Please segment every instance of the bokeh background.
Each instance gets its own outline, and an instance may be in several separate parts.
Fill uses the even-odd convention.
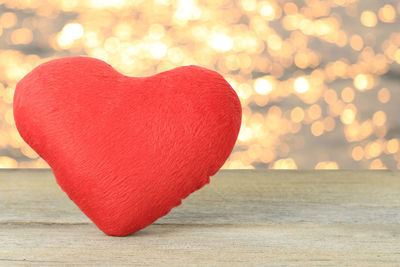
[[[243,107],[243,121],[237,144],[224,168],[343,169],[365,169],[400,168],[399,138],[400,134],[400,1],[314,0],[297,1],[213,0],[200,1],[190,0],[70,0],[48,1],[26,0],[0,0],[0,167],[49,167],[23,141],[15,128],[12,109],[13,94],[17,82],[38,64],[59,57],[85,55],[105,60],[119,71],[129,76],[147,76],[182,65],[195,64],[216,70],[226,77],[239,96]]]

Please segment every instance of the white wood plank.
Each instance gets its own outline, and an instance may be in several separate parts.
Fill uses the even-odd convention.
[[[120,265],[180,265],[184,264],[239,265],[317,265],[334,266],[340,264],[355,266],[400,266],[400,173],[395,171],[294,171],[222,170],[212,179],[212,183],[184,200],[182,205],[154,224],[131,236],[123,238],[105,236],[83,215],[57,186],[50,170],[0,170],[0,266],[20,264],[46,266],[59,264]]]

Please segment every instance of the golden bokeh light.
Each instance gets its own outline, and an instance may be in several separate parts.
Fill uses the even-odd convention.
[[[343,123],[344,124],[351,124],[353,123],[355,119],[356,113],[354,110],[355,109],[347,108],[346,109],[345,108],[341,114],[341,120]]]
[[[31,30],[27,28],[21,28],[13,31],[10,38],[13,44],[29,44],[32,40],[33,37],[32,34]]]
[[[352,35],[350,41],[350,45],[354,50],[359,51],[363,48],[364,44],[363,40],[361,36],[357,34],[353,34],[355,35]]]
[[[60,48],[66,49],[70,47],[74,42],[82,37],[84,32],[82,25],[78,23],[69,23],[64,26],[62,30],[59,34],[57,38],[57,42]]]
[[[325,131],[329,132],[334,130],[336,125],[335,119],[332,117],[326,117],[323,121],[324,127],[324,131]]]
[[[236,146],[223,168],[320,169],[359,168],[383,169],[388,168],[400,168],[399,132],[400,124],[397,119],[398,79],[400,60],[400,31],[399,24],[400,4],[376,1],[367,5],[358,0],[265,1],[247,0],[202,1],[194,0],[117,1],[94,0],[87,1],[67,0],[21,1],[5,0],[0,2],[0,99],[0,112],[2,119],[0,126],[0,145],[3,153],[0,159],[0,167],[49,167],[24,141],[16,130],[12,110],[13,95],[17,82],[38,64],[59,57],[83,55],[105,60],[118,71],[128,76],[147,76],[179,66],[193,64],[216,70],[224,76],[239,96],[243,110],[242,125]],[[326,154],[319,157],[321,149]]]
[[[16,14],[12,12],[4,12],[0,17],[0,24],[2,28],[11,28],[15,26],[16,25],[18,20]]]
[[[399,151],[399,143],[398,139],[392,139],[387,142],[387,149],[388,153],[393,154]]]
[[[382,89],[378,91],[378,99],[380,102],[385,104],[385,103],[389,102],[391,96],[390,91],[386,88],[382,88]]]
[[[264,78],[260,78],[256,80],[254,84],[254,88],[257,93],[263,95],[265,95],[269,93],[273,90],[273,81],[270,80],[272,79]]]
[[[369,142],[365,148],[366,156],[370,158],[374,158],[379,156],[382,152],[382,148],[380,144],[377,142]]]
[[[372,75],[366,74],[358,74],[354,79],[354,86],[361,91],[373,88],[374,84],[374,80]]]
[[[321,161],[323,162],[318,162],[316,166],[315,165],[315,169],[339,169],[339,167],[337,163],[338,162],[330,161]]]
[[[363,159],[364,155],[364,150],[362,146],[357,146],[353,148],[351,152],[352,157],[355,161],[359,161]]]
[[[355,93],[354,91],[351,87],[347,87],[343,89],[341,93],[341,96],[344,102],[350,103],[353,102],[353,101],[355,97]]]
[[[5,156],[0,156],[0,168],[17,168],[18,166],[18,164],[16,160],[12,158]]]
[[[392,5],[386,4],[386,5],[380,8],[379,11],[379,19],[383,22],[388,23],[392,23],[395,21],[396,17],[396,11],[394,7]]]
[[[313,121],[319,119],[321,117],[322,111],[321,107],[317,104],[312,104],[307,110],[307,114],[309,118]]]
[[[324,95],[324,99],[326,103],[331,105],[335,104],[338,98],[337,94],[335,90],[330,89],[326,91],[325,91]]]
[[[284,158],[276,161],[271,165],[271,169],[298,169],[297,165],[293,159],[291,158]]]
[[[308,91],[309,89],[309,84],[308,80],[304,77],[300,77],[295,80],[294,85],[295,90],[299,93],[304,93]]]
[[[221,52],[225,52],[231,50],[233,47],[233,39],[227,35],[223,33],[213,33],[210,38],[209,43],[209,45],[215,49],[217,51]]]
[[[298,107],[294,108],[291,112],[291,120],[296,123],[300,123],[304,118],[305,112],[304,114],[304,110],[300,107]]]
[[[323,122],[319,121],[315,121],[317,122],[312,123],[311,127],[311,131],[314,136],[321,136],[324,132],[324,126]]]
[[[360,18],[362,24],[367,27],[372,27],[376,26],[377,22],[377,18],[375,13],[372,11],[363,11]]]
[[[369,169],[387,169],[387,168],[384,164],[381,159],[377,159],[373,160],[369,166]]]
[[[386,121],[386,116],[385,112],[381,111],[378,111],[373,114],[373,123],[377,126],[381,126],[385,125]]]

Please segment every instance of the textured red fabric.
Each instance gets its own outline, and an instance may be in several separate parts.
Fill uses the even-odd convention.
[[[185,66],[151,76],[138,78],[124,76],[103,61],[87,57],[68,57],[41,64],[23,78],[17,85],[14,97],[14,115],[17,128],[22,137],[51,167],[59,185],[84,213],[107,235],[125,236],[144,228],[180,204],[183,199],[209,182],[209,178],[219,170],[233,149],[241,125],[241,104],[235,92],[222,76],[215,72],[198,66]]]

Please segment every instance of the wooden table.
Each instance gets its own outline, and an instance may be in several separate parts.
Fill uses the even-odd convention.
[[[135,234],[124,238],[106,236],[91,223],[67,197],[57,185],[50,170],[45,169],[17,170],[4,168],[0,172],[0,266],[25,264],[29,265],[52,266],[59,264],[111,265],[206,265],[246,266],[257,265],[312,265],[335,266],[339,265],[358,266],[400,266],[400,172],[392,171],[317,171],[223,170],[213,177],[210,184],[183,201],[183,205],[172,210],[170,214]]]

